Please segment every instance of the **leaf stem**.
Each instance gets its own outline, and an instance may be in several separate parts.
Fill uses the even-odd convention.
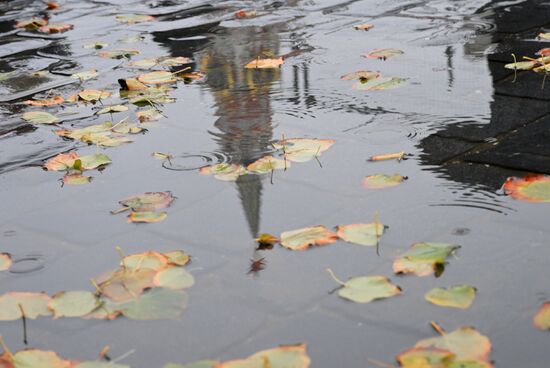
[[[333,279],[334,281],[342,286],[343,286],[346,284],[338,278],[337,277],[334,273],[330,268],[327,268],[326,270],[330,275]]]
[[[444,329],[440,326],[439,325],[438,323],[434,321],[430,321],[430,326],[437,332],[442,335],[445,335],[446,333]]]
[[[23,327],[23,339],[24,345],[28,345],[27,335],[27,331],[26,316],[23,308],[21,304],[19,303],[18,302],[18,306],[21,312],[21,316]]]

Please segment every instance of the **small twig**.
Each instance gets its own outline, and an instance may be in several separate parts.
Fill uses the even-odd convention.
[[[330,275],[333,279],[333,280],[342,286],[346,285],[345,284],[345,282],[341,281],[334,273],[330,268],[327,268],[326,270]]]
[[[126,358],[132,354],[135,353],[136,350],[134,349],[132,349],[127,352],[123,354],[117,358],[113,360],[112,361],[113,364],[118,362]]]
[[[21,316],[23,327],[23,341],[25,345],[28,345],[27,334],[27,329],[26,318],[24,310],[21,304],[19,302],[18,306],[21,312]]]
[[[94,279],[90,279],[91,284],[92,284],[95,289],[97,294],[100,295],[102,294],[102,290],[101,288]]]
[[[434,321],[430,321],[430,326],[437,332],[442,335],[444,335],[446,334],[445,330]]]
[[[110,213],[114,215],[117,214],[125,212],[131,209],[129,208],[131,207],[124,206],[124,207],[114,210],[110,211]]]

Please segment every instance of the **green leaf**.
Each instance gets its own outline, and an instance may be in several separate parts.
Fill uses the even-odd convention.
[[[460,248],[460,246],[444,243],[416,243],[411,246],[411,249],[395,260],[393,264],[394,273],[413,273],[419,276],[426,276],[434,273],[437,267],[443,266],[446,259],[451,253]]]
[[[259,174],[264,174],[272,172],[274,170],[285,170],[290,166],[290,162],[286,162],[285,160],[277,159],[271,156],[265,156],[247,166],[247,171]]]
[[[176,251],[171,251],[163,253],[167,258],[169,263],[181,266],[183,266],[190,262],[190,256],[185,252],[181,250],[174,250]]]
[[[321,155],[321,153],[329,149],[335,142],[334,140],[311,139],[305,138],[293,138],[281,140],[273,144],[274,148],[281,151],[286,159],[293,162],[307,162]]]
[[[283,345],[279,347],[258,352],[245,359],[224,362],[216,366],[218,368],[309,368],[311,361],[306,351],[306,344],[300,344],[298,345]]]
[[[176,319],[180,317],[187,305],[187,294],[180,290],[175,290],[156,287],[142,294],[138,297],[134,299],[119,305],[119,308],[123,315],[130,319],[143,320],[166,319]]]
[[[86,291],[64,291],[53,296],[49,304],[50,309],[52,309],[54,314],[54,318],[67,317],[81,317],[88,314],[97,308],[99,304],[99,300],[93,293]]]
[[[455,358],[455,354],[447,350],[434,348],[411,348],[397,355],[396,359],[403,368],[412,368],[416,367],[418,368],[441,367],[441,368],[448,367],[448,364]]]
[[[389,279],[383,276],[364,276],[351,278],[344,283],[341,283],[333,274],[333,278],[342,285],[338,293],[340,297],[359,303],[369,303],[375,300],[387,298],[401,294],[401,289],[397,286],[391,283]]]
[[[381,189],[396,186],[402,183],[407,178],[399,174],[388,175],[380,174],[376,174],[368,176],[363,179],[363,186],[370,189]]]
[[[23,350],[18,352],[14,355],[13,362],[15,368],[66,368],[69,366],[69,362],[61,359],[55,352],[51,351],[44,351],[33,349],[28,350]]]
[[[95,169],[101,166],[109,164],[112,162],[108,156],[104,154],[92,154],[94,155],[90,155],[80,156],[79,158],[81,162],[83,171],[84,170],[90,170]]]
[[[469,285],[457,285],[459,286],[454,286],[447,289],[441,288],[434,288],[425,294],[425,299],[431,303],[441,306],[465,309],[469,308],[475,297],[476,293],[476,289]]]
[[[438,337],[425,339],[418,342],[415,346],[422,348],[435,348],[447,350],[455,354],[455,361],[487,361],[492,348],[490,340],[473,328],[469,327],[462,327],[454,331]]]
[[[172,72],[164,71],[154,71],[149,73],[143,74],[138,76],[139,81],[145,84],[158,84],[173,83],[177,81]]]
[[[26,121],[27,121],[34,124],[53,124],[59,121],[59,119],[55,116],[47,112],[39,111],[31,111],[23,114],[22,118]]]
[[[96,112],[97,116],[98,115],[109,113],[123,112],[128,111],[128,107],[124,105],[113,105],[101,109]]]
[[[9,292],[0,296],[0,321],[8,321],[20,319],[22,316],[20,305],[22,308],[27,319],[34,319],[40,316],[47,316],[51,315],[51,311],[48,306],[51,299],[47,294],[43,293],[21,292]]]
[[[128,222],[137,223],[154,223],[164,221],[167,217],[167,212],[153,212],[147,211],[149,212],[131,212],[128,217]]]
[[[544,330],[550,330],[550,302],[545,302],[540,308],[535,315],[533,321],[534,325],[538,328]]]
[[[161,287],[172,289],[181,289],[188,288],[194,285],[194,277],[182,267],[168,267],[158,272],[154,278],[154,282],[156,286]]]
[[[534,67],[538,65],[538,63],[534,61],[522,61],[520,62],[510,63],[503,66],[507,69],[520,70],[530,70],[534,68]]]
[[[338,236],[323,226],[318,226],[303,228],[291,231],[283,232],[280,237],[281,245],[286,248],[293,250],[304,250],[315,245],[323,245],[333,243],[338,239]]]
[[[368,246],[376,246],[385,230],[385,225],[378,223],[372,223],[368,224],[361,224],[339,225],[338,228],[337,235],[342,239],[347,242]]]

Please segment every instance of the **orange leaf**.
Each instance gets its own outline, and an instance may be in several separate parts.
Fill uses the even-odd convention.
[[[64,98],[60,96],[55,96],[55,97],[51,99],[35,100],[28,100],[24,101],[25,104],[33,106],[51,106],[60,104],[64,102]]]
[[[257,69],[276,68],[280,68],[284,61],[282,57],[278,57],[280,58],[267,59],[269,58],[263,59],[257,59],[253,60],[247,64],[246,63],[245,68],[250,69]]]

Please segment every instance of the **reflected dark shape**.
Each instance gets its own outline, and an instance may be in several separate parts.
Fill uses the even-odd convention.
[[[44,257],[41,255],[29,255],[24,257],[14,260],[12,265],[9,270],[10,273],[19,274],[25,274],[35,272],[40,270],[45,267],[44,262]]]
[[[481,33],[464,47],[465,52],[476,58],[483,54],[478,51],[487,49],[491,44],[496,43],[496,52],[487,57],[490,72],[493,80],[494,98],[491,104],[491,117],[489,123],[476,119],[447,125],[441,130],[423,139],[418,146],[422,149],[421,162],[425,165],[435,165],[434,171],[441,173],[444,177],[458,183],[463,183],[464,188],[479,188],[496,192],[509,176],[522,175],[528,172],[550,173],[550,146],[548,142],[550,138],[550,108],[548,90],[541,90],[542,76],[530,71],[518,73],[515,83],[513,70],[505,69],[504,64],[513,62],[511,52],[519,56],[532,56],[538,49],[549,46],[547,42],[535,42],[536,36],[547,22],[548,6],[541,0],[513,3],[494,1],[479,10],[477,14],[486,14],[489,21],[495,24],[489,34]],[[449,65],[452,65],[453,53],[447,50]]]

